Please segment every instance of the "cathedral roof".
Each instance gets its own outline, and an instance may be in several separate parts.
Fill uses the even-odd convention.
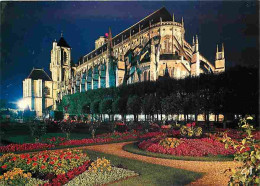
[[[29,78],[35,80],[41,79],[45,81],[52,81],[52,80],[48,75],[43,69],[34,69],[33,67],[33,69],[27,78]]]
[[[149,23],[150,21],[152,25],[153,24],[160,22],[160,17],[162,20],[163,21],[172,21],[172,17],[165,7],[163,7],[158,10],[152,13],[146,17],[141,20],[130,27],[126,29],[112,38],[112,44],[115,45],[123,41],[122,40],[122,39],[125,40],[132,36],[138,33],[139,31],[139,25],[140,27],[140,31],[141,31],[149,27]],[[104,45],[87,54],[83,57],[83,62],[84,62],[93,58],[98,55],[107,50],[107,43],[104,44]]]
[[[57,45],[58,46],[62,47],[71,48],[68,44],[63,37],[64,36],[62,36],[59,41]]]
[[[152,25],[153,24],[160,22],[160,17],[162,20],[163,21],[172,21],[172,17],[165,7],[163,7],[158,10],[152,13],[141,20],[125,30],[113,37],[113,44],[117,44],[121,42],[122,38],[122,35],[124,40],[130,37],[130,33],[132,36],[139,32],[139,24],[140,26],[140,32],[148,27],[149,27],[149,23],[150,21]]]

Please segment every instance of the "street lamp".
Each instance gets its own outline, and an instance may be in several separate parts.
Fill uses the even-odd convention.
[[[22,99],[17,102],[19,103],[17,103],[19,108],[24,111],[24,110],[28,105],[28,103],[23,99]]]

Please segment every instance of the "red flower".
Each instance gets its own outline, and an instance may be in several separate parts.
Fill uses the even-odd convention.
[[[51,161],[50,164],[53,165],[54,163],[54,161]]]
[[[12,161],[16,161],[16,159],[18,158],[14,157],[13,156]]]
[[[35,166],[39,165],[35,162],[31,165]]]
[[[6,163],[5,165],[4,165],[0,168],[5,169],[7,168],[7,167]]]
[[[43,165],[42,164],[41,169],[45,169],[47,167]]]
[[[189,123],[186,124],[187,127],[191,127],[192,125]]]
[[[192,126],[193,127],[197,124],[194,122],[191,124]]]

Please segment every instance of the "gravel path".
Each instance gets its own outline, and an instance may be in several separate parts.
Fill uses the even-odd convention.
[[[183,169],[196,172],[201,172],[206,174],[201,178],[190,184],[191,185],[196,185],[200,186],[205,185],[212,185],[216,186],[217,185],[221,186],[226,185],[228,184],[229,176],[228,172],[225,173],[225,170],[238,166],[238,164],[232,161],[222,162],[218,162],[194,161],[172,160],[168,159],[164,159],[139,155],[124,151],[122,148],[123,146],[133,142],[122,142],[124,143],[119,143],[100,145],[91,146],[83,147],[90,150],[102,152],[115,155],[122,157],[134,159],[139,160],[150,163],[162,165],[177,168]]]

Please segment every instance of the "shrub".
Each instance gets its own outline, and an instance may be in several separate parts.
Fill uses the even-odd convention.
[[[62,132],[66,134],[67,139],[71,138],[70,137],[70,134],[73,129],[75,128],[75,124],[74,122],[70,122],[66,120],[63,120],[63,121],[59,123],[60,128]]]
[[[237,152],[235,155],[234,161],[242,162],[242,166],[241,166],[236,169],[231,169],[232,175],[230,178],[229,185],[259,185],[260,183],[260,149],[258,145],[256,144],[252,134],[253,127],[250,123],[253,119],[253,118],[249,116],[240,120],[239,127],[246,133],[246,137],[240,142],[232,140],[232,139],[225,134],[225,138],[223,140],[226,144],[226,148],[228,148],[228,146],[233,146],[236,150],[237,148]]]
[[[29,125],[30,130],[31,134],[31,135],[35,140],[35,142],[38,142],[45,133],[46,135],[46,124],[41,122],[33,121],[34,122],[30,122]]]

